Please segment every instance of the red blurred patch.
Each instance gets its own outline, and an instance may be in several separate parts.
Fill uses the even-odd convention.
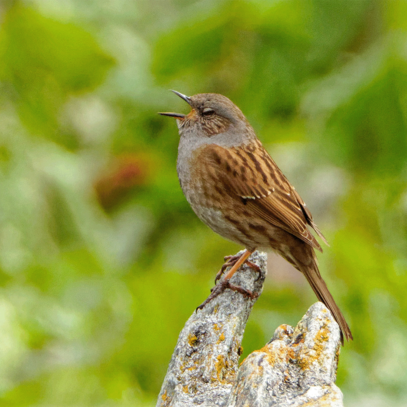
[[[150,161],[147,157],[134,154],[125,154],[114,158],[106,170],[95,183],[94,187],[100,204],[105,210],[109,211],[113,209],[124,202],[137,188],[148,184],[151,174],[150,169]]]

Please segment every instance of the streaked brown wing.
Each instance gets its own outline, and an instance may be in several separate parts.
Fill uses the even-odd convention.
[[[271,224],[284,230],[299,238],[313,247],[321,251],[321,247],[307,227],[309,224],[325,240],[312,220],[312,216],[297,192],[293,188],[258,140],[255,144],[243,147],[237,147],[230,149],[226,149],[217,145],[210,145],[203,148],[199,155],[200,162],[206,165],[206,170],[219,182],[218,186],[222,187],[230,196],[243,200],[247,207],[257,215]]]

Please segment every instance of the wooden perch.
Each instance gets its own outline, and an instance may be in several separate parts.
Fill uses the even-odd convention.
[[[321,303],[313,304],[295,329],[285,324],[277,328],[271,341],[260,350],[250,354],[239,367],[239,358],[241,354],[241,344],[246,323],[255,301],[239,293],[227,289],[202,309],[194,312],[181,332],[158,398],[157,407],[199,407],[220,406],[226,407],[301,406],[326,406],[343,407],[341,390],[335,385],[336,373],[340,348],[340,336],[339,327],[326,307]],[[256,252],[248,259],[260,267],[261,275],[244,265],[233,277],[231,282],[260,295],[266,275],[266,253]]]

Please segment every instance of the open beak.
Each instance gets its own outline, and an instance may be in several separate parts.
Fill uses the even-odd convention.
[[[184,119],[186,115],[177,113],[169,112],[159,112],[158,114],[165,116],[173,117],[176,118],[180,119]]]
[[[185,101],[190,105],[191,105],[191,98],[177,91],[173,90],[171,91],[174,93]]]
[[[169,112],[159,112],[160,115],[172,117],[179,119],[183,119],[187,116],[186,115],[177,113]],[[191,105],[191,98],[181,93],[174,90],[171,91],[174,92],[174,93],[185,101],[190,105]]]

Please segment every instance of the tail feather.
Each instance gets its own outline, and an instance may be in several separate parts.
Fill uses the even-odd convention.
[[[317,225],[311,220],[308,221],[311,226],[317,234],[324,242],[327,246],[330,246],[325,237],[319,229]]]
[[[330,310],[339,326],[341,331],[341,338],[342,346],[344,342],[343,337],[345,337],[347,341],[354,340],[350,329],[344,317],[328,289],[325,282],[322,278],[319,272],[315,257],[313,263],[306,267],[302,266],[301,270],[304,275],[312,288],[318,299]]]

